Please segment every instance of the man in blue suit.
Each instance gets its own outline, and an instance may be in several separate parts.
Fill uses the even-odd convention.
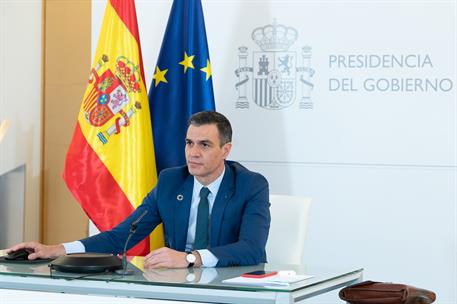
[[[215,112],[201,112],[191,116],[185,142],[186,166],[163,170],[159,176],[157,185],[145,198],[140,206],[126,219],[113,229],[79,241],[64,244],[49,246],[33,242],[16,245],[8,251],[26,247],[34,250],[34,254],[29,255],[29,259],[56,257],[66,253],[91,252],[121,253],[132,223],[144,214],[138,224],[138,228],[128,244],[130,248],[147,236],[160,223],[164,224],[165,247],[150,252],[145,258],[145,268],[165,267],[169,268],[250,265],[266,262],[265,247],[270,226],[269,197],[268,183],[262,175],[250,171],[237,162],[225,161],[232,147],[231,141],[232,131],[230,123],[222,114]]]

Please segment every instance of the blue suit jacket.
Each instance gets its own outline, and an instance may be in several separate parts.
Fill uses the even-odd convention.
[[[237,162],[225,161],[225,173],[214,203],[211,215],[210,232],[210,244],[208,248],[219,260],[217,266],[253,265],[266,262],[265,248],[270,226],[269,197],[268,182],[262,175],[250,171]],[[140,221],[136,232],[129,242],[129,248],[133,246],[147,236],[160,223],[164,223],[164,237],[166,246],[179,251],[185,251],[194,177],[188,173],[187,166],[162,170],[157,185],[145,198],[140,206],[127,218],[112,230],[81,240],[85,247],[87,252],[121,253],[130,229],[131,223],[141,215],[144,210],[148,210],[146,216]]]

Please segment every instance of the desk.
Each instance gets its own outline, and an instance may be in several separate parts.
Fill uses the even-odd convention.
[[[359,268],[336,269],[304,266],[261,264],[256,266],[219,268],[211,269],[216,274],[210,282],[198,282],[201,274],[201,269],[195,269],[195,274],[186,269],[162,269],[144,272],[129,264],[134,273],[128,276],[112,274],[99,274],[78,278],[80,274],[62,273],[53,271],[50,278],[50,271],[46,264],[0,264],[0,289],[8,289],[53,292],[88,295],[107,295],[115,297],[129,297],[136,298],[221,303],[296,303],[317,295],[361,281],[363,269]],[[298,274],[307,274],[315,276],[310,279],[294,283],[286,287],[273,287],[232,285],[221,282],[226,279],[236,277],[243,273],[261,269],[270,270],[294,270]]]

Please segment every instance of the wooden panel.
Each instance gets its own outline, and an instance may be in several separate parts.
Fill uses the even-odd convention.
[[[65,157],[72,135],[83,94],[87,84],[87,79],[90,69],[91,25],[91,1],[45,1],[44,94],[44,133],[43,150],[44,154],[43,165],[43,229],[42,242],[52,244],[75,240],[87,236],[88,219],[67,188],[62,178]]]

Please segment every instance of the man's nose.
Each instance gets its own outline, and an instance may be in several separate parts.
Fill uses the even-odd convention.
[[[193,157],[198,157],[200,156],[200,152],[201,152],[198,146],[196,145],[189,147],[188,150],[190,156]]]

